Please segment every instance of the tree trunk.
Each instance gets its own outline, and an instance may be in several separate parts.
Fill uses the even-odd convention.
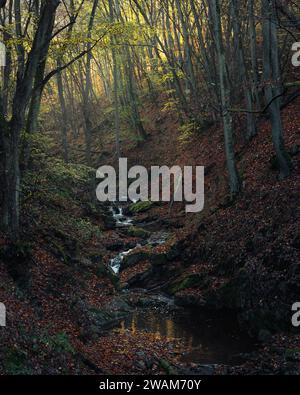
[[[249,140],[255,136],[257,131],[256,126],[256,120],[253,112],[254,110],[251,88],[249,86],[248,80],[247,76],[248,76],[245,60],[244,52],[242,42],[242,35],[241,28],[239,20],[238,7],[237,0],[232,0],[231,4],[232,8],[233,24],[233,29],[235,37],[237,48],[238,66],[240,78],[242,82],[245,99],[246,103],[247,113],[247,139]]]
[[[58,92],[61,110],[61,125],[62,131],[61,135],[63,151],[64,160],[67,164],[69,160],[68,143],[67,133],[68,129],[68,123],[67,110],[65,101],[63,84],[61,72],[57,73],[57,82]],[[58,58],[57,63],[57,67],[61,67],[61,62]]]
[[[228,86],[225,55],[222,36],[220,6],[219,0],[211,0],[211,12],[214,26],[216,50],[217,54],[219,70],[220,88],[222,109],[222,113],[224,128],[225,147],[229,177],[229,184],[232,197],[240,192],[240,181],[236,165],[233,138],[233,122],[232,117],[229,111],[230,105],[229,101],[230,93]]]
[[[113,36],[113,46],[112,50],[113,68],[114,91],[114,99],[115,121],[115,130],[116,148],[116,152],[118,160],[121,156],[120,141],[120,121],[119,98],[119,87],[118,78],[119,74],[118,69],[118,62],[116,52],[116,50],[114,46],[115,44],[116,38],[117,37]],[[115,15],[114,6],[113,0],[109,0],[109,4],[110,18],[111,23],[114,23],[115,19]]]
[[[59,4],[59,0],[45,0],[32,46],[25,65],[23,55],[19,57],[16,89],[13,101],[11,122],[1,125],[5,127],[3,139],[5,153],[4,166],[4,207],[2,220],[12,240],[17,240],[19,236],[20,202],[20,179],[19,156],[19,149],[20,135],[25,125],[25,117],[26,109],[30,101],[33,83],[35,79],[39,64],[44,55],[47,55],[51,39],[55,18],[56,10]],[[18,17],[15,22],[18,25]],[[17,31],[21,27],[17,26]],[[18,7],[18,1],[15,6]],[[20,50],[21,55],[23,50]]]
[[[271,120],[273,145],[275,150],[280,171],[280,178],[284,178],[290,176],[290,160],[285,148],[283,134],[283,127],[280,109],[280,100],[275,98],[279,92],[278,85],[280,81],[278,51],[278,46],[276,26],[274,23],[274,1],[262,0],[263,36],[264,44],[263,48],[264,54],[263,58],[264,68],[264,83],[266,103],[271,103],[269,110]]]
[[[85,87],[83,91],[83,109],[84,121],[85,121],[84,125],[86,144],[86,160],[89,166],[91,163],[91,133],[92,127],[90,103],[90,99],[92,87],[91,67],[92,55],[90,50],[92,45],[90,41],[92,37],[92,31],[94,24],[97,8],[100,0],[94,0],[89,22],[88,31],[87,58],[85,71],[86,75]]]

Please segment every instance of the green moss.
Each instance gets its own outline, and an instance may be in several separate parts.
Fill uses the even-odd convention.
[[[171,285],[169,292],[172,294],[174,294],[186,289],[195,287],[201,284],[202,278],[199,274],[194,274],[187,277],[182,280]]]
[[[154,203],[150,201],[142,201],[140,202],[134,203],[130,205],[129,210],[132,214],[136,214],[145,212],[151,209],[154,205]]]
[[[45,336],[42,340],[42,342],[48,345],[52,351],[59,354],[64,353],[68,353],[74,355],[75,351],[73,347],[70,342],[69,337],[65,332],[60,332],[51,337]]]
[[[147,239],[146,238],[150,237],[151,233],[143,229],[136,227],[132,226],[126,230],[126,232],[129,236],[141,238]]]

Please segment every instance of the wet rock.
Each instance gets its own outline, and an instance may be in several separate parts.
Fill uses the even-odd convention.
[[[140,238],[145,239],[149,238],[151,234],[151,233],[141,228],[133,226],[132,226],[127,229],[122,232],[124,232],[128,235],[132,237]]]
[[[170,285],[170,286],[168,290],[170,294],[175,294],[183,290],[199,286],[202,283],[203,279],[203,275],[199,274],[193,274],[189,276],[188,276],[181,280]]]
[[[138,288],[138,287],[147,288],[147,284],[150,280],[151,282],[151,270],[150,270],[143,273],[139,273],[133,277],[128,280],[127,285],[128,283],[127,287],[128,289],[133,287]]]
[[[199,296],[191,294],[187,294],[185,295],[176,295],[174,301],[175,305],[182,307],[205,307],[207,304],[206,300],[202,298]]]
[[[132,309],[128,303],[121,297],[119,297],[114,299],[110,302],[110,303],[106,305],[106,310],[110,311],[125,312],[130,312]]]
[[[138,300],[136,304],[138,307],[145,308],[168,308],[169,311],[171,307],[172,308],[175,308],[174,299],[172,298],[167,297],[163,295],[157,294],[159,295],[146,295],[138,299]]]
[[[165,261],[165,257],[156,254],[155,259],[152,255],[150,259],[151,267],[146,271],[138,274],[128,280],[129,287],[139,288],[143,288],[148,290],[152,290],[159,287],[164,290],[169,282],[170,282],[170,278],[177,276],[181,273],[182,269],[180,263],[172,262]]]
[[[139,251],[137,252],[133,252],[125,256],[122,262],[121,271],[127,268],[132,267],[139,263],[148,259],[149,259],[150,255],[148,252],[144,251]]]
[[[169,237],[169,233],[165,232],[161,231],[163,232],[156,232],[151,235],[148,240],[148,244],[152,246],[155,246],[162,245],[166,242]]]
[[[131,309],[129,305],[121,298],[116,298],[107,305],[102,309],[97,309],[93,308],[87,304],[84,300],[78,300],[76,304],[73,307],[74,312],[77,317],[77,321],[81,328],[81,332],[80,337],[82,341],[87,342],[94,340],[102,334],[106,330],[114,326],[119,321],[126,317],[130,313]]]

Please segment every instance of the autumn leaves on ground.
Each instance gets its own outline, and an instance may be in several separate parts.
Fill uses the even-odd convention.
[[[142,224],[152,223],[157,229],[168,231],[168,239],[163,246],[154,247],[144,246],[134,252],[135,259],[129,259],[119,278],[109,271],[108,266],[111,258],[141,242],[149,232],[147,228],[116,229],[108,206],[96,202],[95,197],[90,195],[89,185],[95,174],[86,166],[66,165],[52,158],[42,164],[43,144],[37,143],[32,173],[25,179],[24,219],[27,231],[17,253],[11,250],[4,235],[1,240],[1,269],[0,299],[7,307],[8,328],[1,328],[1,372],[14,374],[63,373],[81,374],[118,373],[159,373],[197,371],[197,364],[180,362],[185,350],[179,339],[157,338],[156,333],[120,331],[116,323],[139,307],[145,294],[133,289],[154,289],[174,297],[178,306],[207,309],[218,315],[228,309],[237,313],[242,328],[260,341],[252,354],[243,357],[240,366],[230,367],[219,364],[214,373],[230,373],[295,372],[300,366],[289,352],[299,346],[299,335],[290,333],[290,307],[299,294],[299,266],[297,252],[299,245],[297,214],[299,155],[299,100],[286,108],[283,114],[288,148],[293,156],[293,176],[284,181],[277,181],[267,120],[261,120],[258,135],[250,145],[239,143],[239,168],[243,171],[244,185],[243,195],[230,202],[226,194],[222,132],[215,127],[193,136],[194,141],[182,142],[176,122],[167,115],[149,111],[147,115],[153,125],[160,124],[160,128],[149,128],[148,144],[143,148],[139,146],[129,148],[126,154],[132,163],[139,163],[140,159],[148,167],[163,155],[167,163],[179,163],[200,164],[206,166],[206,198],[205,211],[196,216],[185,215],[184,204],[145,206],[132,211],[135,222]],[[76,148],[80,147],[80,138],[76,143]],[[107,153],[113,147],[106,146]]]
[[[299,301],[300,268],[299,263],[299,191],[300,72],[298,51],[300,11],[297,1],[277,0],[27,0],[0,0],[0,308],[6,307],[6,326],[0,326],[0,375],[75,374],[300,374],[300,336],[292,317],[292,305]],[[121,157],[127,158],[130,166],[205,166],[205,209],[197,214],[185,213],[185,202],[154,203],[149,201],[103,203],[96,199],[96,170],[103,165],[117,166]]]

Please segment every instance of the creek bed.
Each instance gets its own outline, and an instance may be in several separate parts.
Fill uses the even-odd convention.
[[[234,365],[243,362],[243,354],[247,354],[255,349],[254,343],[246,334],[241,332],[237,320],[232,314],[227,312],[211,314],[201,312],[198,310],[190,308],[172,310],[167,312],[153,307],[145,309],[138,309],[120,323],[118,328],[121,332],[130,331],[133,335],[139,332],[148,332],[160,339],[164,339],[171,340],[178,339],[183,346],[184,351],[181,357],[182,362],[202,364],[217,364]],[[134,219],[125,216],[121,207],[112,207],[111,211],[118,227],[126,227],[134,225]],[[110,265],[113,271],[118,274],[123,262],[124,258],[141,245],[137,245],[136,247],[128,251],[121,252],[113,259],[111,259]],[[152,230],[152,234],[148,241],[148,245],[155,245],[164,244],[168,236],[161,228],[159,234]]]
[[[158,340],[165,338],[169,340],[179,339],[183,347],[184,351],[180,358],[182,362],[202,364],[218,364],[233,365],[238,364],[244,360],[243,355],[254,350],[255,346],[252,340],[246,335],[240,331],[239,326],[235,318],[231,315],[225,314],[218,317],[192,309],[185,310],[181,309],[170,313],[163,312],[158,309],[149,309],[145,310],[137,310],[133,314],[122,321],[118,327],[121,332],[129,331],[134,335],[141,331],[153,334]]]

